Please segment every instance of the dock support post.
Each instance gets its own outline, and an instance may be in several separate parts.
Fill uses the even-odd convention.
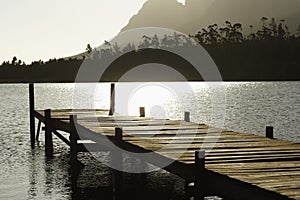
[[[77,121],[77,115],[70,115],[69,119],[70,121],[70,134],[69,138],[70,142],[70,164],[72,165],[76,165],[78,162],[77,155],[78,151],[77,146],[77,142],[79,138],[78,134],[77,133],[76,125]]]
[[[145,107],[141,107],[139,108],[140,116],[141,117],[145,117]]]
[[[35,105],[34,100],[34,85],[35,84],[31,83],[29,85],[29,100],[30,122],[30,135],[31,147],[34,148],[35,142],[35,123],[34,110],[35,108],[34,103]]]
[[[195,154],[195,173],[194,192],[194,199],[197,200],[204,200],[206,190],[205,185],[205,151],[196,151]]]
[[[110,116],[114,114],[115,110],[115,84],[113,83],[111,84],[110,99],[110,109],[109,114]]]
[[[266,137],[272,139],[274,139],[273,131],[273,127],[271,126],[267,126],[266,129]]]
[[[48,109],[44,111],[45,119],[45,150],[46,156],[51,157],[53,154],[53,145],[52,130],[51,113],[51,111],[52,110]]]
[[[122,155],[122,151],[121,151],[117,149],[113,150],[112,160],[113,164],[113,177],[114,195],[114,199],[117,200],[121,199],[122,197],[122,186],[123,174],[121,170],[122,170],[122,159],[123,159]],[[115,145],[120,148],[122,147],[120,147],[122,140],[123,136],[123,132],[121,128],[115,128]]]
[[[35,140],[38,142],[39,142],[39,136],[41,128],[41,123],[43,123],[39,120],[37,129],[36,136]]]
[[[79,161],[77,157],[78,155],[78,148],[77,143],[78,145],[79,136],[76,127],[77,119],[77,115],[71,115],[69,116],[70,126],[70,133],[69,137],[70,145],[70,158],[69,165],[70,163],[70,168],[69,172],[71,172],[71,177],[70,175],[71,181],[71,187],[73,192],[75,197],[78,192],[77,181],[82,169],[84,168],[84,164],[83,164]]]
[[[190,112],[184,112],[184,121],[189,122],[190,122]]]

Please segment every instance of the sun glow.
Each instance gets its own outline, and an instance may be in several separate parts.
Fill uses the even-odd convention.
[[[177,0],[178,2],[183,4],[184,6],[185,4],[185,0]]]
[[[137,85],[134,90],[129,91],[128,100],[124,99],[118,102],[117,103],[117,108],[126,108],[126,110],[120,110],[116,112],[122,112],[119,114],[127,114],[123,112],[127,111],[129,115],[139,115],[139,107],[145,107],[146,116],[157,118],[165,118],[166,114],[164,109],[164,105],[168,104],[171,100],[175,100],[176,96],[169,88],[164,85],[156,83],[144,83],[146,84]],[[116,98],[121,100],[122,98]],[[126,104],[128,105],[123,105]]]

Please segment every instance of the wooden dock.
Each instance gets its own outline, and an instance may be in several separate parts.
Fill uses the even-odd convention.
[[[51,155],[53,151],[52,135],[55,135],[71,147],[71,157],[76,160],[77,152],[87,150],[80,140],[86,140],[93,141],[86,146],[95,151],[108,151],[113,147],[101,143],[101,139],[105,137],[121,148],[130,152],[142,153],[155,152],[152,157],[142,156],[145,161],[164,169],[186,180],[187,186],[191,186],[191,195],[198,199],[211,195],[218,195],[226,199],[300,199],[300,144],[274,139],[271,128],[267,128],[267,134],[270,138],[254,135],[213,128],[203,124],[197,124],[181,120],[161,120],[144,117],[116,116],[110,116],[108,110],[35,110],[33,116],[45,124],[46,154]],[[85,130],[85,135],[78,136],[78,129]],[[204,159],[198,156],[203,150],[207,153]],[[68,133],[70,137],[66,139],[60,132],[63,131]],[[171,161],[170,165],[163,167],[162,163]]]
[[[122,168],[122,153],[116,150],[116,146],[123,150],[134,153],[137,158],[162,168],[180,177],[186,181],[186,189],[187,197],[192,196],[197,200],[204,199],[204,196],[217,195],[225,199],[248,200],[259,199],[263,200],[286,199],[300,199],[300,144],[274,139],[272,127],[266,127],[266,137],[242,133],[210,127],[204,124],[197,124],[190,121],[189,113],[185,113],[184,120],[176,120],[154,119],[145,117],[145,108],[140,108],[140,116],[119,116],[115,114],[115,88],[113,83],[111,87],[110,110],[79,109],[75,110],[34,110],[34,86],[30,83],[29,88],[30,122],[30,136],[32,148],[35,146],[35,142],[39,137],[42,122],[44,124],[45,148],[46,156],[52,156],[54,151],[53,134],[70,147],[71,166],[80,166],[77,156],[77,152],[91,152],[108,151],[112,153],[112,162]],[[115,190],[116,196],[121,196],[121,188],[122,172],[115,170],[114,175]],[[36,134],[35,117],[39,121]]]

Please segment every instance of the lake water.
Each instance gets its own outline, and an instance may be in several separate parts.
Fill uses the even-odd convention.
[[[187,85],[193,90],[189,91],[184,89],[173,92],[172,88],[180,88],[182,84],[177,83],[170,87],[165,87],[165,84],[140,84],[135,87],[131,84],[119,84],[116,89],[117,109],[118,113],[137,115],[139,106],[146,106],[146,115],[162,118],[183,119],[183,111],[190,111],[192,121],[204,123],[214,126],[219,126],[223,123],[223,128],[260,135],[264,135],[266,126],[274,126],[275,137],[300,143],[300,82],[238,82],[234,83],[215,84],[215,88],[222,87],[224,93],[212,98],[212,94],[220,92],[220,90],[208,87],[203,83],[192,83]],[[79,177],[75,189],[68,169],[69,149],[55,138],[55,152],[53,160],[44,159],[43,137],[35,150],[30,149],[29,135],[28,84],[0,84],[0,154],[0,199],[100,199],[111,199],[111,171],[104,165],[98,162],[89,155],[81,154],[80,158],[86,165]],[[84,84],[75,90],[75,84],[35,84],[36,109],[59,108],[107,108],[109,104],[109,84],[101,84],[94,90],[88,89],[89,84]],[[126,174],[124,180],[127,195],[132,199],[141,199],[141,195],[146,199],[183,199],[183,181],[162,169],[145,175]],[[122,88],[137,88],[127,99],[123,98]],[[103,154],[103,160],[107,159],[108,155]]]

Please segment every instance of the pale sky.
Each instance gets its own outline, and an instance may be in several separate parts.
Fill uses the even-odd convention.
[[[116,36],[127,23],[132,16],[137,13],[142,6],[147,0],[0,0],[0,64],[4,61],[11,61],[14,56],[28,63],[39,59],[46,60],[53,58],[58,58],[72,56],[81,53],[85,50],[87,44],[91,44],[93,48],[100,46],[104,40],[109,40]],[[184,4],[185,0],[176,0]],[[289,0],[296,1],[300,2],[300,0]]]
[[[101,45],[104,40],[108,40],[115,36],[127,23],[133,14],[136,14],[146,0],[52,0],[0,0],[0,25],[1,29],[0,46],[0,62],[12,60],[13,55],[27,63],[36,60],[47,60],[54,57],[59,58],[74,55],[83,52],[88,42],[94,47]]]

